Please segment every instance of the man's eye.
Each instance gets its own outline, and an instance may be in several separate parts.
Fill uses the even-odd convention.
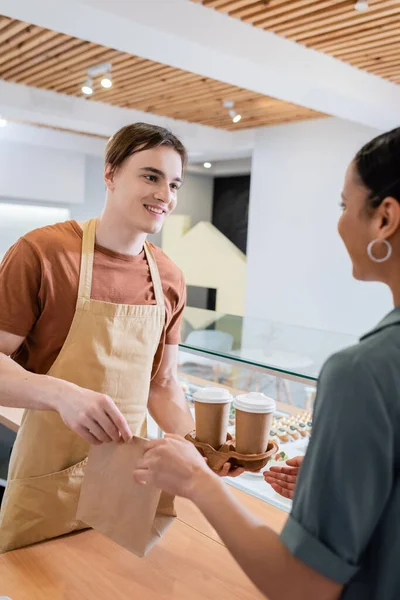
[[[155,175],[147,175],[145,176],[148,181],[155,182],[157,179]]]

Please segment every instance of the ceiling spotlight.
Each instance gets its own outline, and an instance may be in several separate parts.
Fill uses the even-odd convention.
[[[87,74],[88,80],[84,87],[86,88],[86,92],[82,87],[82,90],[85,94],[90,95],[93,93],[93,81],[99,77],[101,77],[100,83],[103,88],[108,89],[112,87],[113,83],[111,74],[112,64],[108,62],[95,65],[87,69]],[[89,89],[91,90],[89,93]]]
[[[206,162],[203,164],[204,168],[209,169],[212,167],[212,163],[208,162]]]
[[[111,73],[106,73],[108,74],[105,74],[101,81],[101,83],[102,87],[108,89],[112,87],[112,82]]]
[[[84,85],[82,86],[81,91],[86,95],[91,95],[93,92],[93,84],[92,79],[88,78]]]
[[[229,114],[232,119],[232,120],[234,123],[238,123],[241,119],[242,118],[240,114],[237,114],[235,110],[231,109],[230,111],[229,109]]]
[[[240,114],[238,114],[234,108],[234,102],[229,100],[225,100],[224,102],[223,100],[223,106],[228,109],[228,112],[231,118],[234,123],[238,123],[241,119],[242,118]]]
[[[0,116],[0,127],[5,127],[8,123],[6,119]]]
[[[357,0],[357,1],[354,7],[357,11],[362,12],[367,11],[369,7],[368,0]]]

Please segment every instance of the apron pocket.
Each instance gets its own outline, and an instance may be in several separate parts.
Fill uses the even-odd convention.
[[[0,552],[4,552],[86,528],[86,525],[76,520],[76,514],[87,458],[74,465],[61,471],[31,478],[15,479],[9,482],[4,499],[0,522]]]
[[[48,474],[31,477],[21,478],[17,478],[11,481],[11,483],[15,482],[19,482],[20,484],[28,482],[35,482],[35,481],[58,478],[63,478],[67,476],[74,475],[80,473],[83,475],[84,469],[87,463],[87,457],[79,462],[75,464],[60,471],[56,471]]]

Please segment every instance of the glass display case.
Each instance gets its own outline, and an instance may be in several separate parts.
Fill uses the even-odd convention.
[[[181,386],[193,412],[193,395],[198,389],[209,386],[227,388],[234,396],[250,392],[261,392],[274,399],[277,408],[272,428],[274,438],[279,445],[279,452],[266,468],[274,464],[284,464],[285,459],[305,454],[312,428],[312,412],[318,375],[323,364],[331,354],[357,342],[355,337],[256,319],[216,313],[211,311],[189,307],[185,309],[179,357],[179,377]],[[283,498],[273,491],[264,480],[262,473],[246,473],[237,478],[227,478],[227,483],[289,512],[292,502]],[[230,433],[234,434],[235,424],[235,413],[232,407],[229,424]]]

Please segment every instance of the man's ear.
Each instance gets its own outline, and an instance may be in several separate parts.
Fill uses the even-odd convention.
[[[114,170],[110,164],[106,164],[105,166],[104,173],[104,181],[106,186],[108,190],[113,191],[115,186],[114,181],[115,170]]]

